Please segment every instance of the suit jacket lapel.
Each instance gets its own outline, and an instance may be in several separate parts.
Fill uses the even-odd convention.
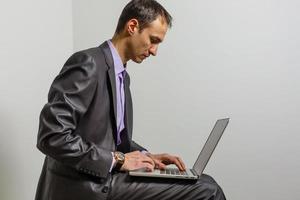
[[[132,130],[132,102],[131,95],[129,87],[130,83],[130,78],[128,74],[129,73],[126,73],[124,81],[125,100],[125,123],[124,121],[127,130],[128,138],[132,139],[131,138]]]
[[[115,73],[113,60],[111,52],[109,46],[107,42],[105,42],[99,47],[103,50],[105,57],[106,62],[108,66],[108,74],[110,82],[111,89],[113,102],[113,109],[114,113],[115,127],[117,127],[116,123],[117,121],[117,103],[116,90],[116,86]]]

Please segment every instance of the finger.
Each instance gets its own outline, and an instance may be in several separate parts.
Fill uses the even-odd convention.
[[[155,163],[153,159],[143,154],[141,156],[142,162],[146,162],[152,165],[153,166],[155,166]]]
[[[151,159],[154,163],[154,168],[159,168],[160,164],[159,165],[159,160],[156,159],[152,154],[148,153],[145,153],[147,154],[143,154],[145,155]]]
[[[179,169],[179,170],[183,171],[184,169],[181,165],[181,164],[178,159],[175,159],[174,163]]]
[[[186,170],[186,167],[183,161],[180,157],[177,157],[179,161],[181,166],[182,166],[183,170]]]
[[[181,158],[177,156],[173,156],[174,162],[175,165],[182,171],[184,171],[186,168],[184,163]]]
[[[154,170],[154,166],[148,163],[143,163],[143,168],[147,169],[145,170],[151,172]]]
[[[169,159],[171,163],[176,165],[179,170],[183,171],[184,169],[184,168],[181,164],[181,163],[178,158],[179,157],[171,156],[170,155]]]
[[[155,164],[155,168],[160,169],[165,169],[166,167],[167,166],[160,161],[156,159],[154,159]]]

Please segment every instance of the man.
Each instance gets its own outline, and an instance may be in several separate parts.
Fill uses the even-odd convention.
[[[36,195],[36,200],[97,200],[108,199],[121,200],[132,199],[136,200],[151,199],[172,199],[226,199],[221,189],[211,177],[204,175],[196,182],[129,177],[126,171],[142,168],[151,171],[155,168],[164,168],[169,164],[174,164],[181,170],[185,170],[185,165],[179,157],[167,154],[151,154],[146,149],[132,141],[132,101],[129,87],[130,81],[126,69],[126,63],[130,60],[139,63],[151,55],[155,56],[159,45],[164,39],[168,29],[171,25],[172,17],[161,5],[154,0],[132,0],[126,6],[121,14],[115,34],[112,39],[105,42],[98,47],[85,50],[73,54],[67,61],[61,71],[52,84],[49,92],[48,101],[41,112],[37,146],[46,156]]]

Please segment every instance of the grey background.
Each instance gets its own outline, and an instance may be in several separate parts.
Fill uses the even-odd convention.
[[[17,1],[13,0],[11,1],[1,1],[0,12],[0,56],[1,60],[0,65],[0,133],[1,137],[0,142],[0,200],[33,200],[44,157],[35,147],[38,128],[39,113],[46,101],[49,87],[52,81],[61,68],[66,59],[73,51],[72,14],[72,0],[35,0]]]
[[[299,145],[300,101],[300,59],[300,17],[299,13],[300,2],[295,0],[254,0],[202,1],[190,0],[182,1],[160,0],[174,17],[174,26],[168,33],[164,43],[160,45],[158,56],[150,58],[140,65],[130,62],[128,66],[134,103],[134,139],[153,152],[167,152],[180,155],[190,167],[196,158],[217,118],[230,117],[231,121],[205,171],[214,177],[223,188],[229,200],[275,199],[295,199],[300,196],[300,149]],[[2,2],[0,10],[1,33],[0,44],[1,65],[0,70],[0,123],[1,127],[0,154],[0,199],[33,199],[34,194],[43,159],[43,155],[36,150],[35,145],[39,112],[46,100],[47,92],[52,81],[69,55],[74,51],[99,45],[113,34],[121,10],[127,1],[122,0],[106,1],[93,0],[45,1],[30,0],[25,2],[20,1]],[[183,142],[182,135],[193,140],[188,143]]]

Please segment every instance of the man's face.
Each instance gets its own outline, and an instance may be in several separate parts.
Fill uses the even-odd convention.
[[[162,17],[158,17],[157,19],[153,21],[146,27],[141,31],[140,30],[138,26],[134,29],[133,33],[130,38],[128,56],[131,60],[137,63],[141,63],[143,60],[151,55],[155,56],[157,54],[158,46],[163,40],[165,36],[168,29],[168,25],[167,24],[163,19]]]

